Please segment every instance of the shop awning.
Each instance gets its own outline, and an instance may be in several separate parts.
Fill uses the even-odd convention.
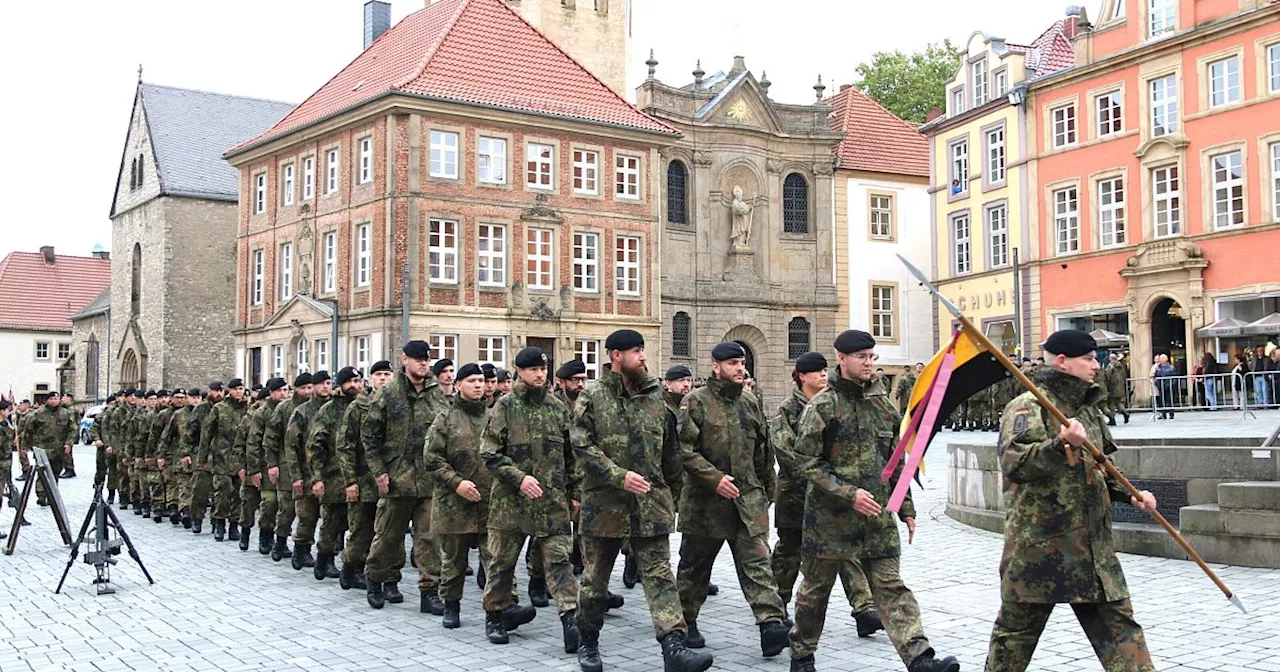
[[[1224,318],[1211,324],[1201,328],[1196,331],[1196,335],[1201,338],[1228,337],[1240,336],[1244,334],[1243,330],[1248,326],[1248,322],[1234,318]]]
[[[1097,329],[1089,333],[1096,341],[1099,348],[1106,348],[1127,347],[1130,342],[1130,336],[1102,329]]]
[[[1280,334],[1280,313],[1273,313],[1249,324],[1242,328],[1242,334],[1249,335],[1275,335]]]

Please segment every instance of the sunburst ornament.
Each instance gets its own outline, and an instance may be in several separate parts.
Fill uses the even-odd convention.
[[[751,118],[751,111],[745,101],[739,100],[728,110],[727,115],[732,118],[738,121],[745,121]]]

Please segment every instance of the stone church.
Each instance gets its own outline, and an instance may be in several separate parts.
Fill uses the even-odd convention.
[[[737,341],[748,351],[748,368],[758,380],[768,409],[783,401],[791,386],[789,371],[796,357],[811,350],[829,353],[834,338],[843,328],[839,316],[835,272],[832,205],[833,151],[843,136],[829,128],[830,105],[822,101],[822,81],[814,87],[818,98],[813,104],[785,104],[770,99],[768,77],[756,78],[746,67],[743,57],[735,57],[731,68],[708,76],[698,66],[692,82],[678,87],[662,83],[655,78],[656,62],[650,55],[648,79],[637,89],[637,107],[680,130],[683,138],[662,152],[662,301],[664,335],[661,352],[664,365],[686,364],[699,376],[710,376],[712,347],[722,341]]]

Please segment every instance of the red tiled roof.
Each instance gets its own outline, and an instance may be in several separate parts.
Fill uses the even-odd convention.
[[[265,142],[390,92],[396,92],[637,129],[678,136],[678,131],[629,104],[500,0],[442,0],[412,14],[387,31],[339,73],[265,133],[230,150],[228,154]]]
[[[1064,20],[1058,20],[1027,47],[1029,54],[1035,54],[1035,63],[1028,63],[1028,68],[1034,68],[1035,73],[1027,78],[1032,79],[1037,79],[1070,67],[1074,66],[1075,51],[1071,41],[1066,37]]]
[[[826,101],[835,108],[830,122],[832,129],[846,134],[836,150],[838,167],[857,170],[926,177],[930,175],[928,140],[917,131],[917,126],[896,116],[857,88],[850,86]]]
[[[56,255],[54,264],[46,264],[41,253],[13,252],[0,261],[0,329],[70,331],[72,326],[69,318],[100,295],[110,284],[111,271],[110,260],[87,257]]]

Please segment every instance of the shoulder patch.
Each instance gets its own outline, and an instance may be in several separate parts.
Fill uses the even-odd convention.
[[[1013,432],[1015,436],[1020,435],[1026,432],[1028,427],[1028,411],[1024,409],[1019,409],[1015,414],[1013,426]]]

